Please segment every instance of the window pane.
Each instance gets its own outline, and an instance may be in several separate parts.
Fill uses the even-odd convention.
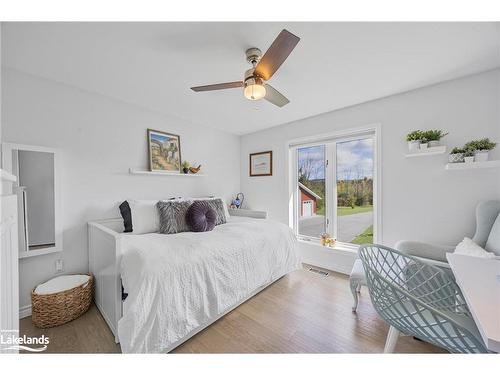
[[[326,231],[325,206],[325,145],[306,147],[298,149],[298,208],[298,233],[305,236],[318,237]]]
[[[374,151],[373,153],[374,143],[372,138],[337,143],[337,164],[336,168],[337,182],[337,237],[338,241],[358,244],[367,243],[373,243],[373,171],[374,165],[373,161]]]

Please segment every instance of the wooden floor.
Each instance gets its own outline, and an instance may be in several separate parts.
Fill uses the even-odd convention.
[[[325,277],[303,269],[287,275],[192,338],[174,350],[174,353],[382,353],[388,327],[377,315],[370,302],[368,291],[363,287],[357,314],[351,313],[352,299],[347,276],[335,273]],[[88,312],[78,319],[65,325],[49,329],[39,329],[33,326],[30,317],[21,320],[20,327],[21,334],[36,336],[44,334],[51,340],[46,352],[69,353],[120,353],[120,347],[114,343],[114,338],[96,307],[92,306]],[[395,352],[406,353],[433,353],[444,352],[440,348],[418,341],[410,337],[400,337]]]

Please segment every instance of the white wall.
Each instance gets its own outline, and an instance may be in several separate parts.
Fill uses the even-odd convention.
[[[2,90],[0,90],[0,155],[1,153],[2,132],[2,120],[1,116],[2,112]],[[2,33],[3,24],[4,23],[0,22],[0,63],[2,60],[2,52],[1,54],[2,48],[2,37],[1,39]],[[2,86],[2,72],[0,68],[0,89]],[[3,189],[3,183],[0,183],[0,195],[2,195]],[[2,162],[0,157],[0,169],[2,166]]]
[[[497,76],[497,117],[498,121],[497,123],[498,131],[500,134],[500,72]],[[499,178],[498,183],[500,187],[500,172],[498,176]],[[500,188],[498,192],[500,198]],[[496,147],[499,147],[500,149],[500,144]]]
[[[441,128],[451,133],[442,140],[449,146],[460,146],[470,139],[488,137],[500,143],[499,97],[499,83],[500,71],[496,70],[416,90],[320,115],[244,136],[241,141],[241,188],[245,195],[246,204],[251,208],[267,210],[272,218],[288,224],[288,191],[285,160],[287,151],[285,145],[288,140],[322,133],[380,123],[382,136],[382,206],[382,227],[383,243],[390,245],[401,239],[414,239],[440,243],[456,244],[465,236],[473,235],[474,228],[474,208],[479,199],[500,199],[500,170],[496,169],[445,171],[444,165],[447,161],[447,155],[406,159],[407,146],[405,140],[406,132],[415,129]],[[248,177],[248,153],[273,149],[273,177]],[[493,153],[492,157],[499,158],[500,150],[499,146]]]
[[[20,260],[20,307],[30,304],[30,290],[37,284],[55,275],[55,259],[64,259],[65,272],[86,272],[88,267],[86,221],[118,216],[117,202],[127,198],[150,199],[169,198],[173,196],[184,196],[221,195],[228,201],[239,189],[239,137],[205,127],[196,127],[177,118],[164,116],[106,97],[32,76],[10,69],[4,69],[2,73],[3,123],[3,141],[59,148],[62,152],[62,198],[64,231],[63,238],[64,252],[34,257]],[[147,167],[146,128],[168,131],[180,135],[183,159],[201,163],[206,177],[193,178],[128,175],[128,167]],[[175,106],[175,102],[164,105]]]

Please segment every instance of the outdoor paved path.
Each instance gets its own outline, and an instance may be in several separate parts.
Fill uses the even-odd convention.
[[[373,224],[373,212],[365,212],[351,215],[339,216],[338,219],[338,240],[345,242],[350,242],[358,235],[364,232],[369,226]],[[304,235],[317,236],[324,231],[324,217],[320,215],[307,217],[299,219],[299,233]]]

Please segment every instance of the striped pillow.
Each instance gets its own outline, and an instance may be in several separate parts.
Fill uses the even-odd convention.
[[[209,205],[210,209],[211,207],[215,212],[216,216],[216,220],[215,225],[226,224],[227,220],[224,207],[224,202],[219,198],[215,198],[217,199],[213,199],[201,200]]]
[[[160,225],[159,232],[165,234],[172,234],[189,231],[189,228],[186,222],[186,213],[188,209],[192,203],[192,201],[185,201],[174,200],[170,201],[160,201],[156,204],[159,212],[160,220]]]

